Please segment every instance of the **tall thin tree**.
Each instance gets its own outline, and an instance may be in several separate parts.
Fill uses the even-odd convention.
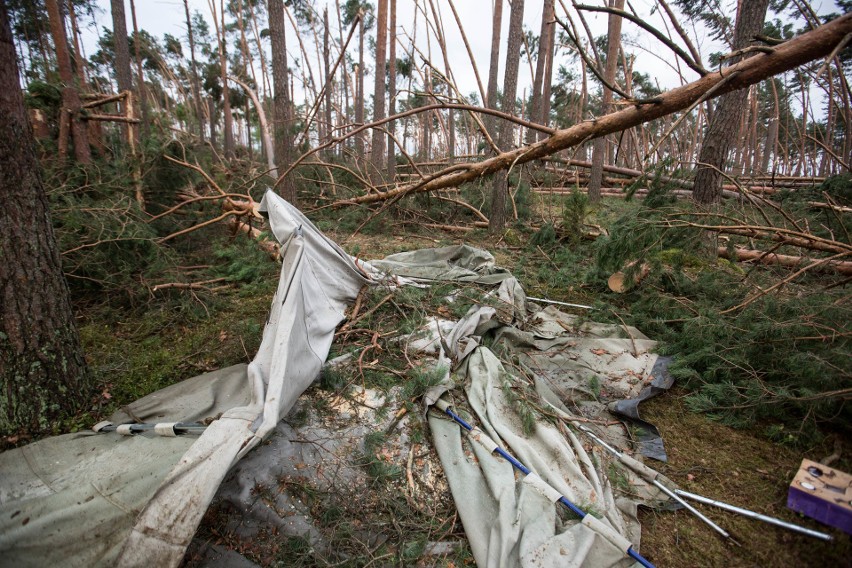
[[[286,170],[291,160],[291,143],[289,119],[289,83],[287,66],[284,12],[283,0],[268,0],[269,24],[272,57],[274,128],[276,163],[280,172]],[[295,205],[297,201],[296,188],[289,174],[280,184],[282,196]]]
[[[397,19],[396,4],[396,0],[390,0],[389,41],[389,75],[388,90],[389,108],[388,112],[389,116],[393,116],[396,112],[396,76],[397,72],[396,61],[396,23]],[[387,151],[387,176],[389,181],[393,183],[396,173],[395,143],[393,139],[393,135],[395,131],[395,121],[390,121],[387,125],[388,132]]]
[[[607,49],[604,73],[604,78],[608,84],[613,85],[615,81],[621,38],[622,17],[610,12],[608,19]],[[588,187],[588,196],[590,201],[594,203],[599,202],[601,198],[601,187],[603,179],[603,167],[607,153],[607,137],[600,137],[593,142],[592,165]],[[602,86],[601,114],[607,114],[610,110],[613,94],[606,84]],[[609,7],[623,11],[625,0],[610,0]]]
[[[87,128],[80,116],[81,104],[79,93],[76,87],[68,46],[67,36],[62,15],[57,0],[47,0],[46,5],[50,22],[51,33],[54,41],[56,56],[60,78],[63,84],[62,97],[62,115],[60,119],[60,124],[70,125],[71,134],[73,141],[75,158],[78,162],[86,164],[91,161],[91,154],[89,146]],[[64,157],[67,152],[67,129],[60,129],[60,157]],[[17,90],[17,81],[14,86]]]
[[[191,82],[198,129],[198,134],[203,143],[205,136],[205,131],[204,126],[201,95],[200,94],[200,84],[195,53],[195,45],[193,29],[188,2],[188,0],[183,0],[186,18],[188,40],[190,48]]]
[[[502,112],[511,115],[515,114],[518,73],[520,58],[520,46],[523,32],[522,28],[523,22],[524,0],[512,0],[504,80]],[[508,175],[500,174],[494,176],[494,181],[492,189],[492,202],[489,220],[489,232],[496,233],[503,230],[507,220],[506,201],[508,190]],[[502,151],[508,150],[512,145],[514,136],[514,127],[510,121],[504,120],[499,128],[498,145]]]
[[[378,121],[385,117],[385,93],[387,42],[388,0],[378,0],[378,5],[376,25],[376,42],[373,120]],[[375,128],[372,133],[371,159],[372,165],[371,174],[374,181],[381,179],[384,168],[384,158],[385,134],[381,129]]]
[[[135,94],[133,87],[125,8],[124,0],[111,0],[111,12],[113,23],[113,37],[115,58],[114,63],[114,71],[119,92],[130,92]],[[132,128],[134,137],[138,140],[138,129],[129,125],[125,128]],[[129,99],[124,99],[123,109],[126,115],[129,110],[127,106]]]
[[[492,24],[491,51],[487,92],[486,108],[497,109],[497,92],[500,52],[500,45],[502,21],[502,16],[503,0],[494,0]],[[492,138],[496,137],[496,133],[494,128],[495,120],[493,117],[489,116],[484,120],[489,134]]]

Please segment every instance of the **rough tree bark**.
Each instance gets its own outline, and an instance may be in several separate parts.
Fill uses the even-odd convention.
[[[74,146],[75,159],[80,163],[87,164],[91,161],[91,156],[88,139],[87,127],[80,115],[81,103],[78,90],[75,85],[75,79],[72,69],[64,21],[57,0],[47,0],[46,5],[50,22],[51,33],[53,37],[60,78],[63,84],[62,97],[62,114],[60,123],[68,124],[70,120],[70,128]],[[64,158],[67,151],[67,141],[60,128],[60,158]],[[13,84],[15,90],[19,90],[17,81]]]
[[[87,371],[49,214],[48,204],[21,91],[15,51],[5,3],[0,2],[0,114],[4,117],[0,124],[0,197],[5,205],[0,210],[0,303],[0,437],[18,433],[39,433],[48,431],[64,417],[72,415],[89,401],[90,393]]]
[[[726,163],[732,146],[735,142],[739,122],[743,112],[747,112],[746,103],[748,90],[739,90],[721,97],[710,124],[702,145],[696,170],[695,185],[693,196],[696,202],[706,204],[721,201],[722,183],[722,173],[726,168]],[[762,30],[769,0],[749,0],[740,2],[734,34],[733,50],[739,50],[749,45],[754,35],[759,34]]]
[[[511,10],[505,70],[502,112],[514,115],[521,42],[524,5],[524,0],[513,0]],[[489,218],[489,232],[494,233],[501,232],[507,220],[506,205],[506,199],[508,191],[508,174],[495,176],[492,192],[492,203]],[[511,147],[513,140],[514,125],[505,119],[501,124],[497,144],[501,150]]]
[[[500,45],[503,0],[494,0],[494,5],[492,23],[491,54],[488,83],[487,88],[487,98],[485,102],[485,107],[497,110],[497,89],[499,65]],[[497,133],[494,128],[494,117],[485,117],[485,124],[489,133],[492,138],[497,138]]]
[[[618,54],[620,46],[622,18],[617,15],[610,13],[608,19],[608,42],[604,74],[605,80],[612,85],[615,81],[617,66]],[[596,139],[593,145],[592,166],[588,188],[589,202],[596,203],[601,200],[601,187],[603,176],[603,167],[605,159],[607,140],[605,136]],[[602,114],[609,113],[613,94],[604,84],[602,88]],[[623,11],[625,0],[610,0],[609,7]]]
[[[118,91],[127,91],[134,92],[134,99],[137,98],[133,88],[125,9],[124,0],[111,0],[111,12],[113,24],[113,35],[115,59],[115,73]],[[126,138],[126,129],[130,128],[134,136],[138,141],[138,129],[130,124],[121,126]],[[122,109],[125,115],[128,116],[127,98],[122,104]]]
[[[376,27],[376,44],[373,121],[379,121],[385,117],[385,71],[387,55],[387,36],[388,0],[378,0]],[[382,177],[384,162],[385,133],[379,129],[374,129],[372,133],[371,158],[372,166],[370,173],[374,183],[378,183]]]
[[[542,10],[541,26],[538,47],[530,108],[530,121],[543,123],[542,117],[543,99],[548,62],[552,59],[551,40],[549,35],[553,33],[554,7],[554,0],[546,0]],[[540,133],[528,128],[527,133],[527,144],[541,138]]]
[[[272,69],[274,93],[273,100],[275,155],[279,171],[285,170],[291,160],[291,141],[288,122],[289,112],[289,96],[284,15],[283,0],[268,0],[269,23],[272,57]],[[281,195],[292,204],[297,205],[296,189],[291,177],[283,181],[280,191]]]

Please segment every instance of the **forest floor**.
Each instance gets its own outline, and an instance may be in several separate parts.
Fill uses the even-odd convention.
[[[657,425],[665,442],[669,462],[650,464],[684,489],[835,535],[835,542],[826,543],[702,505],[703,512],[733,533],[739,545],[727,542],[687,512],[640,511],[643,553],[658,566],[734,566],[845,565],[852,556],[850,537],[793,513],[786,508],[787,488],[803,457],[820,460],[834,453],[841,454],[833,467],[852,472],[852,442],[828,431],[806,445],[782,445],[767,438],[764,426],[736,430],[687,409],[685,389],[677,387],[642,405],[643,418]],[[147,308],[130,313],[106,307],[88,311],[81,328],[88,360],[103,382],[104,411],[182,379],[239,362],[248,362],[256,351],[277,279],[277,267],[271,262],[252,283],[209,291],[172,290],[167,301],[153,296]],[[513,271],[529,295],[582,304],[595,302],[597,292],[585,286],[577,271],[563,265],[565,258],[530,243],[532,232],[511,229],[498,241],[483,231],[444,233],[399,225],[392,219],[379,219],[354,236],[352,223],[322,215],[316,224],[352,255],[367,259],[381,258],[390,253],[464,242],[491,251],[498,265]],[[379,524],[398,536],[355,560],[350,565],[392,565],[455,566],[475,564],[464,541],[464,532],[444,489],[429,507],[436,524],[425,517],[402,518],[405,501],[354,511],[311,492],[313,508],[335,520],[332,528],[340,529],[342,516],[360,516],[359,525],[374,510]],[[233,548],[261,565],[325,566],[330,564],[299,539],[281,539],[274,533],[259,536],[249,545],[228,534],[227,509],[213,506],[199,530],[197,540]],[[382,363],[398,375],[361,377],[367,387],[399,387],[405,363],[386,349]],[[324,377],[302,397],[312,404],[352,384],[352,380]],[[423,316],[442,309],[437,292],[398,300]],[[592,224],[606,226],[631,204],[609,199],[593,214]],[[389,306],[387,311],[378,310],[366,323],[378,330],[390,330],[404,324]],[[332,346],[332,357],[357,344],[369,343],[371,338],[357,335],[346,340],[352,344]],[[437,539],[452,543],[449,549],[425,552]],[[593,262],[581,254],[570,257],[579,264]],[[560,212],[539,211],[541,218],[560,216]],[[428,455],[428,435],[418,439]],[[369,298],[374,306],[384,293]],[[377,494],[393,499],[383,488]],[[617,307],[617,295],[607,299]]]

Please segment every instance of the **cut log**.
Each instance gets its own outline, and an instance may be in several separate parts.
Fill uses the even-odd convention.
[[[620,271],[613,273],[609,278],[607,282],[609,289],[617,293],[624,293],[629,289],[639,284],[650,272],[650,265],[643,263],[638,270],[633,275],[632,279],[628,279],[627,274],[636,263],[635,261],[628,264]]]
[[[802,268],[819,260],[811,257],[785,255],[756,250],[736,248],[731,252],[725,247],[718,247],[717,252],[719,257],[742,262],[753,262],[770,265],[777,265],[794,268]],[[814,268],[814,270],[836,272],[845,275],[852,275],[852,261],[846,261],[832,260]]]

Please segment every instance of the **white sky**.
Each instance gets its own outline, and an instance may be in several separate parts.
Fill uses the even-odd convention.
[[[680,81],[674,69],[675,57],[669,50],[631,22],[624,21],[622,32],[626,50],[637,55],[636,70],[649,74],[665,90],[679,85]],[[482,82],[486,85],[490,56],[492,0],[453,0],[474,55]],[[138,26],[160,39],[166,32],[184,40],[186,35],[185,16],[182,0],[136,0]],[[459,90],[466,95],[478,90],[468,55],[447,0],[434,0],[441,13],[447,38],[449,59]],[[397,0],[399,42],[409,44],[403,32],[413,33],[415,0]],[[541,13],[544,0],[525,0],[525,28],[539,34]],[[657,2],[653,0],[632,0],[631,4],[651,25],[666,31],[659,9],[654,15],[649,14]],[[585,13],[595,35],[606,34],[606,14]],[[695,44],[705,61],[711,52],[725,50],[713,43],[702,33]],[[530,87],[532,80],[529,64],[522,58],[518,87],[519,96]],[[510,7],[505,2],[503,13],[503,39],[501,43],[501,71],[499,83],[502,87],[502,70],[505,53]],[[333,37],[337,38],[335,0],[320,0],[315,3],[320,13],[323,5],[328,4]],[[97,0],[102,9],[98,17],[98,27],[112,27],[108,0]],[[190,0],[190,9],[200,11],[211,22],[209,0]],[[95,51],[96,36],[92,30],[84,31],[84,50],[88,56]],[[838,11],[832,0],[817,0],[812,3],[819,13]],[[426,36],[422,15],[418,18],[417,45],[426,53]],[[443,70],[443,61],[433,37],[432,43],[433,65]],[[302,59],[294,42],[287,42],[291,57]],[[313,38],[303,36],[309,56],[314,51]],[[683,73],[689,81],[696,79],[697,75],[682,64]],[[350,44],[349,51],[357,59],[357,35]],[[682,22],[689,33],[694,35],[701,27]],[[556,16],[564,20],[564,13],[558,0],[556,4]],[[128,30],[132,30],[129,1],[125,0],[127,6]],[[372,90],[372,80],[367,80],[364,85],[368,95]],[[397,57],[404,57],[402,46],[397,46]],[[587,3],[602,5],[601,0],[586,0]],[[296,91],[297,104],[304,94]],[[421,0],[420,4],[428,6],[428,0]],[[320,68],[314,63],[315,75]],[[332,61],[336,57],[332,47]],[[288,38],[292,29],[288,26]],[[722,0],[729,3],[734,0]]]

